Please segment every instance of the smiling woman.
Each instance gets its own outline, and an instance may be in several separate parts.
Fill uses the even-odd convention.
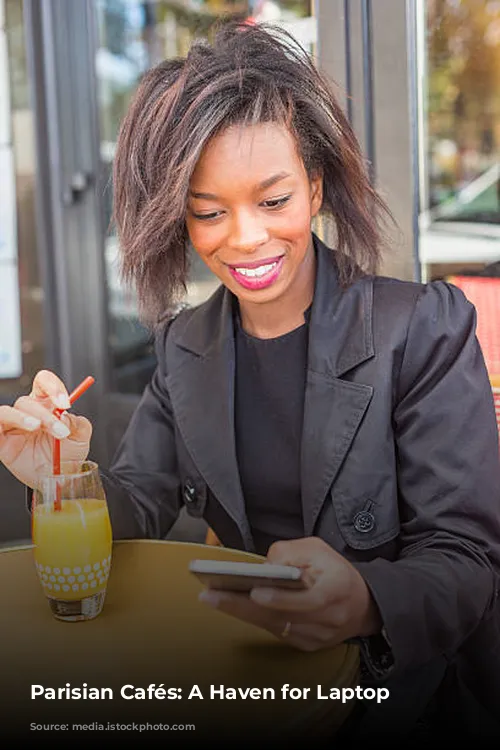
[[[208,590],[201,597],[207,605],[266,630],[295,649],[314,651],[354,640],[361,652],[361,685],[379,683],[391,693],[382,705],[358,709],[344,733],[354,744],[373,739],[498,738],[497,710],[500,700],[498,599],[500,562],[500,474],[497,433],[491,388],[475,331],[475,310],[457,287],[441,281],[423,285],[375,275],[382,247],[381,221],[389,213],[369,182],[358,145],[328,83],[288,35],[246,24],[223,26],[213,45],[195,42],[186,58],[164,62],[144,76],[121,128],[115,163],[115,215],[125,277],[136,285],[144,317],[156,327],[158,366],[129,425],[110,470],[102,473],[115,538],[164,538],[184,505],[191,517],[204,518],[223,545],[265,555],[269,563],[305,568],[312,585],[300,591],[255,587],[249,595]],[[31,395],[0,414],[0,460],[31,487],[50,456],[51,405],[68,393],[54,373],[37,374]],[[221,287],[202,306],[173,313],[185,287],[191,247],[221,281]],[[65,417],[69,437],[61,441],[61,455],[88,452],[92,428],[86,419]],[[311,219],[321,212],[330,214],[336,224],[337,248],[329,249],[311,231]]]
[[[322,206],[322,179],[320,175],[309,178],[292,136],[285,126],[273,123],[263,123],[258,125],[230,127],[212,140],[204,149],[191,179],[186,225],[193,246],[211,270],[239,299],[240,312],[245,330],[262,338],[270,338],[285,333],[303,323],[303,312],[311,303],[314,289],[315,261],[310,222]],[[272,308],[280,312],[272,316]]]

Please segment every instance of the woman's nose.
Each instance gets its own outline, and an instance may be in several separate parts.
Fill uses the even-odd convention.
[[[251,212],[243,212],[234,217],[231,228],[230,241],[231,247],[238,251],[247,252],[252,252],[259,246],[267,242],[269,238],[268,232],[264,224]]]

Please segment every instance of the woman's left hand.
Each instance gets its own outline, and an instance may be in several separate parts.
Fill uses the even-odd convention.
[[[310,588],[302,591],[293,591],[276,588],[254,588],[249,595],[211,590],[205,590],[200,596],[200,600],[223,612],[265,629],[301,650],[312,651],[335,646],[348,639],[358,636],[368,636],[380,632],[382,623],[378,609],[364,580],[354,566],[319,538],[312,537],[297,540],[277,542],[270,547],[267,558],[267,563],[296,566],[306,570],[312,582]]]

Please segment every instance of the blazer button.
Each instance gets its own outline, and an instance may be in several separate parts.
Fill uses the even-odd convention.
[[[185,502],[189,504],[195,500],[196,496],[196,489],[189,478],[185,483],[184,490],[184,498]]]
[[[375,518],[373,514],[369,511],[360,511],[354,516],[353,523],[354,527],[358,532],[363,533],[367,533],[372,531],[375,527]]]

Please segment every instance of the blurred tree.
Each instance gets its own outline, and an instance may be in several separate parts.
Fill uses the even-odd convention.
[[[102,7],[104,15],[104,22],[101,27],[101,32],[105,32],[104,38],[101,38],[101,44],[107,47],[110,53],[118,56],[127,54],[127,36],[128,32],[127,7],[122,0],[104,0]]]
[[[500,139],[500,2],[489,0],[427,0],[428,93],[428,123],[430,158],[438,141],[445,139],[456,145],[456,157],[453,171],[446,170],[439,177],[442,186],[449,184],[456,188],[484,170],[498,159]]]

